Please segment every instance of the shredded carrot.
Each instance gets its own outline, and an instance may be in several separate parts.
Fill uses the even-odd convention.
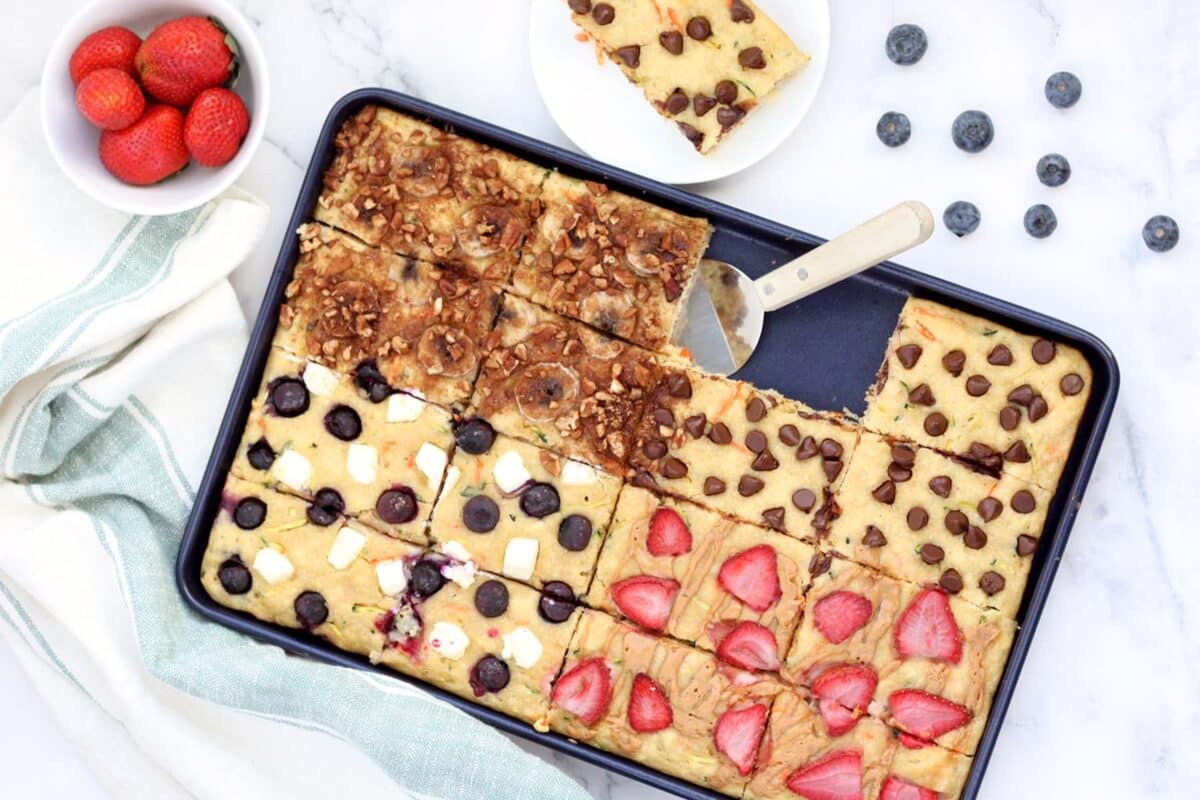
[[[477,460],[475,464],[474,480],[473,483],[477,484],[481,482],[483,473],[483,464],[481,460]]]
[[[930,341],[935,341],[936,337],[925,325],[918,321],[916,325],[922,336],[923,336]]]
[[[586,32],[579,32],[574,35],[574,39],[579,42],[585,42],[589,41],[590,37]]]
[[[722,404],[717,413],[717,419],[723,418],[730,409],[740,393],[740,385],[734,388],[735,389]]]
[[[674,8],[668,8],[668,16],[672,26],[681,32],[684,30],[684,26],[679,19]]]
[[[745,455],[753,455],[753,453],[745,444],[738,442],[734,441],[730,443],[730,444]]]
[[[656,0],[651,0],[659,24],[663,23],[663,13],[661,8]]]
[[[688,348],[684,347],[680,347],[680,352],[683,357],[691,361],[695,360],[694,356]]]

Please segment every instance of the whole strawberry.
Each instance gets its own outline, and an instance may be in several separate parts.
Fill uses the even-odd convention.
[[[80,82],[76,90],[76,105],[81,114],[94,125],[104,130],[118,130],[128,127],[141,118],[146,105],[144,96],[140,88],[129,74],[117,68],[102,68],[89,73]]]
[[[211,167],[221,166],[231,161],[238,151],[249,127],[249,114],[242,100],[236,93],[224,88],[211,88],[203,91],[198,95],[187,114],[184,125],[184,140],[188,150],[197,163]]]
[[[135,56],[142,42],[139,36],[129,29],[119,26],[112,26],[97,31],[84,38],[74,51],[69,61],[69,70],[72,81],[77,84],[90,73],[100,68],[112,68],[121,69],[136,78],[137,74],[134,64]]]
[[[188,106],[203,89],[225,85],[236,74],[237,64],[232,37],[213,20],[200,17],[183,17],[162,24],[149,35],[137,51],[135,64],[145,90],[154,98],[179,107]]]
[[[104,131],[100,136],[99,152],[102,163],[116,177],[124,182],[135,185],[147,185],[155,183],[179,171],[188,163],[189,157],[183,138],[184,115],[178,109],[165,105],[152,105],[143,117],[131,126],[119,131]]]

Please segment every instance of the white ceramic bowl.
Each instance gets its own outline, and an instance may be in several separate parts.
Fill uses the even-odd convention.
[[[264,134],[269,104],[269,80],[264,55],[252,28],[243,15],[223,0],[97,0],[87,5],[68,22],[52,46],[44,66],[41,87],[41,112],[43,128],[51,153],[64,172],[78,188],[105,205],[131,213],[157,215],[174,213],[201,205],[224,191],[239,177],[252,158]],[[241,64],[235,90],[242,98],[250,114],[250,127],[242,147],[232,161],[219,168],[204,167],[192,162],[183,172],[154,185],[141,187],[125,184],[110,174],[100,161],[98,151],[99,132],[75,108],[75,87],[69,76],[68,62],[77,45],[90,33],[113,24],[128,27],[144,38],[161,22],[187,15],[216,17],[237,40]]]

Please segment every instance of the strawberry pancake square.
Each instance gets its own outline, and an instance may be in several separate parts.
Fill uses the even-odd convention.
[[[970,758],[933,745],[923,745],[911,751],[898,732],[870,717],[860,717],[850,730],[831,736],[807,695],[791,690],[777,695],[754,772],[744,797],[753,800],[794,797],[840,800],[934,800],[958,797],[971,766]]]
[[[662,631],[706,649],[738,667],[771,671],[777,669],[800,619],[815,552],[811,546],[784,535],[733,520],[686,501],[660,497],[649,491],[628,484],[622,491],[588,598],[589,605],[626,617],[651,630]]]
[[[644,765],[738,798],[749,777],[766,724],[772,698],[783,687],[774,680],[725,666],[708,653],[673,640],[657,636],[616,621],[604,613],[587,610],[583,613],[552,695],[550,727],[574,739],[635,760]]]
[[[894,579],[842,559],[832,559],[828,570],[815,578],[807,596],[806,611],[781,671],[786,680],[809,687],[821,702],[820,709],[832,721],[841,713],[833,701],[854,686],[870,687],[864,708],[895,723],[898,727],[961,752],[973,754],[980,737],[1016,631],[1016,624],[995,610],[984,610],[952,597],[937,587],[923,587]],[[946,711],[945,721],[930,729],[919,716],[925,706]],[[898,698],[899,710],[891,705],[891,698]]]

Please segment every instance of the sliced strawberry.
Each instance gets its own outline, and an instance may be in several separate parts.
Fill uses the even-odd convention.
[[[920,657],[956,664],[962,659],[962,635],[951,609],[948,596],[943,592],[932,588],[922,590],[902,613],[898,619],[893,636],[895,649],[902,658]]]
[[[745,708],[728,710],[721,715],[714,728],[714,743],[717,750],[732,760],[742,776],[748,775],[752,769],[766,725],[767,707],[762,704],[755,704]]]
[[[911,689],[904,689],[892,693],[888,700],[895,722],[910,733],[925,739],[932,740],[967,723],[971,717],[969,710],[942,697],[919,690]]]
[[[716,652],[720,658],[733,665],[744,669],[773,671],[778,669],[780,664],[775,636],[771,631],[762,625],[752,621],[742,621],[732,628],[719,644]]]
[[[749,607],[759,612],[765,611],[777,602],[782,594],[778,575],[776,551],[770,545],[762,544],[750,548],[727,559],[722,565],[718,574],[718,581],[723,589]]]
[[[787,787],[793,792],[808,800],[863,800],[861,752],[842,749],[829,754],[793,772],[786,780]]]
[[[879,800],[939,800],[939,792],[932,790],[906,781],[893,775],[889,775],[885,780],[879,796]]]
[[[896,731],[897,740],[907,749],[912,750],[918,750],[931,745],[925,740],[902,731]]]
[[[628,722],[635,731],[646,733],[658,731],[669,727],[673,721],[673,710],[659,685],[645,673],[639,673],[634,678],[627,712]]]
[[[596,724],[605,714],[612,699],[612,684],[608,666],[603,658],[595,657],[580,662],[561,676],[553,688],[552,701],[555,705],[573,714],[589,727]]]
[[[673,509],[661,506],[651,517],[646,543],[647,550],[654,556],[675,556],[689,553],[692,547],[692,534],[679,513]]]
[[[834,644],[839,644],[847,639],[865,625],[873,613],[872,603],[865,596],[849,591],[838,591],[823,597],[814,604],[812,611],[815,626],[827,640]]]
[[[623,614],[635,622],[649,629],[659,631],[664,629],[669,618],[674,599],[680,587],[679,583],[673,580],[644,575],[638,575],[618,582],[609,587],[610,595],[614,603]]]
[[[866,711],[873,697],[877,684],[877,674],[871,666],[856,664],[844,664],[824,671],[812,684],[812,692],[818,699],[818,708],[826,724],[829,736],[836,737],[848,733],[857,723],[860,714]]]

